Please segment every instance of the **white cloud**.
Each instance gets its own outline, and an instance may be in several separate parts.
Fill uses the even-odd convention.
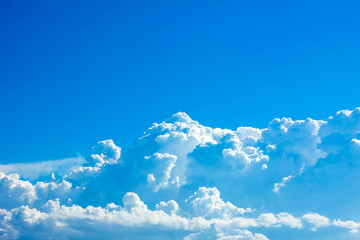
[[[220,140],[225,143],[224,149],[222,150],[224,161],[231,165],[232,167],[237,168],[242,168],[246,167],[253,162],[268,161],[269,159],[267,155],[264,155],[263,151],[253,145],[256,145],[256,139],[251,137],[243,139],[242,141],[235,135],[229,133]],[[248,142],[243,141],[248,139]]]
[[[154,166],[152,170],[151,168],[151,173],[148,173],[147,177],[147,181],[148,185],[152,188],[154,192],[157,192],[159,189],[167,187],[169,183],[169,181],[171,177],[171,172],[175,165],[177,158],[176,156],[167,153],[161,154],[163,153],[155,153],[151,156],[149,156],[145,157],[145,161],[148,161],[150,166]],[[174,180],[177,177],[173,177]]]
[[[213,217],[229,218],[234,216],[243,214],[247,212],[251,212],[251,209],[238,208],[229,202],[224,202],[220,197],[220,192],[216,188],[212,188],[200,187],[194,194],[194,195],[189,197],[187,201],[190,201],[192,207],[196,216],[201,216],[207,218],[215,218]]]
[[[200,188],[194,195],[188,198],[196,213],[185,216],[179,214],[179,206],[173,199],[167,202],[163,201],[156,205],[156,210],[150,210],[146,204],[142,201],[136,193],[128,192],[123,196],[123,206],[110,203],[105,207],[96,207],[92,206],[82,207],[78,205],[61,205],[59,199],[50,200],[43,206],[41,210],[27,206],[22,206],[8,210],[0,210],[0,223],[3,235],[7,238],[25,238],[29,237],[46,238],[57,236],[72,238],[99,238],[105,234],[110,239],[115,239],[129,234],[137,228],[148,229],[157,236],[165,234],[165,230],[182,233],[193,232],[184,239],[202,239],[206,236],[219,239],[268,239],[260,233],[253,234],[245,228],[253,227],[278,228],[284,226],[300,229],[303,227],[301,219],[284,212],[278,214],[264,213],[255,218],[240,216],[245,212],[251,211],[238,208],[231,203],[222,201],[219,192],[216,188]],[[302,218],[313,225],[313,229],[330,225],[330,219],[315,213],[305,214]],[[350,229],[355,233],[360,224],[350,221],[334,220],[333,225]],[[135,235],[133,239],[139,237]]]
[[[1,208],[10,208],[24,204],[31,204],[37,199],[35,187],[28,181],[24,181],[19,179],[19,175],[15,174],[6,175],[6,174],[0,171],[0,200]]]
[[[343,111],[327,121],[306,120],[294,121],[288,118],[275,119],[264,130],[248,127],[239,127],[236,131],[202,126],[184,113],[178,113],[160,124],[153,124],[140,139],[123,152],[112,140],[100,141],[92,150],[85,162],[70,161],[48,162],[27,165],[30,171],[34,168],[34,174],[27,173],[24,165],[7,165],[9,171],[16,171],[17,166],[23,175],[0,173],[0,239],[27,238],[43,239],[58,236],[74,239],[97,239],[105,234],[110,239],[170,239],[253,239],[264,240],[277,235],[272,233],[285,228],[295,229],[287,232],[285,238],[291,239],[291,234],[301,235],[303,229],[316,230],[321,227],[350,229],[351,233],[356,233],[360,227],[359,222],[339,220],[347,218],[343,209],[352,207],[354,212],[358,211],[356,207],[360,196],[357,192],[358,186],[360,147],[360,108],[353,111]],[[35,178],[55,172],[55,177],[48,182]],[[297,217],[291,213],[303,214],[310,210],[324,214],[310,213]],[[325,216],[337,216],[341,219],[332,220]],[[25,175],[29,177],[34,176],[31,181],[24,180]],[[122,204],[117,203],[122,197]],[[270,232],[265,228],[273,228]],[[334,208],[334,202],[339,204]]]
[[[335,116],[330,116],[327,121],[325,125],[321,127],[320,132],[319,130],[319,135],[323,138],[330,135],[335,133],[342,134],[348,134],[352,136],[354,136],[358,133],[360,132],[360,108],[356,108],[352,111],[346,110],[338,111]]]
[[[300,218],[297,218],[288,213],[284,212],[276,215],[279,223],[286,225],[292,228],[296,228],[301,229],[303,227],[302,222]]]
[[[235,133],[239,138],[239,139],[244,140],[242,139],[250,138],[259,139],[261,136],[261,130],[256,128],[248,127],[238,127]]]
[[[184,113],[179,112],[160,124],[154,123],[152,127],[147,130],[142,138],[139,139],[139,145],[135,145],[135,147],[141,146],[142,149],[153,148],[156,150],[150,154],[157,153],[166,153],[177,156],[176,166],[171,170],[175,177],[178,175],[180,186],[189,181],[188,177],[195,173],[197,175],[202,173],[197,168],[195,172],[188,168],[189,160],[188,155],[191,154],[191,164],[196,164],[200,168],[209,165],[204,161],[211,161],[205,159],[206,152],[210,152],[212,158],[224,164],[223,168],[232,168],[241,170],[253,162],[268,161],[268,156],[257,146],[257,142],[260,136],[261,130],[249,127],[241,127],[234,131],[226,129],[213,128],[202,126],[197,122],[192,120],[189,116]],[[216,149],[218,156],[216,156],[212,153]],[[154,176],[149,176],[149,180],[153,179]]]
[[[184,240],[196,240],[207,239],[228,240],[267,240],[269,239],[262,234],[256,233],[254,234],[247,230],[235,229],[228,233],[217,233],[216,231],[212,230],[208,230],[197,233],[193,233],[185,237]]]
[[[4,216],[0,222],[0,226],[13,226],[13,229],[4,229],[10,238],[14,236],[21,238],[52,238],[58,236],[69,238],[98,238],[105,235],[110,239],[118,239],[121,235],[125,236],[123,231],[133,231],[135,227],[150,228],[156,228],[160,233],[162,229],[169,229],[174,231],[191,228],[187,219],[174,214],[169,215],[162,211],[154,211],[148,210],[147,206],[143,203],[135,193],[127,193],[123,199],[123,207],[111,204],[104,208],[90,206],[83,208],[77,205],[67,206],[59,204],[58,200],[50,201],[45,205],[44,212],[38,210],[27,206],[23,206],[4,212],[0,212]]]
[[[289,181],[289,180],[294,177],[290,175],[288,176],[283,178],[281,182],[279,183],[275,183],[274,186],[273,192],[278,193],[281,187],[285,187],[286,185],[285,183]]]
[[[41,206],[50,199],[58,198],[65,199],[71,198],[76,196],[82,189],[78,188],[72,188],[72,184],[64,180],[53,181],[49,182],[43,182],[39,181],[34,185],[30,182],[25,180],[21,180],[17,174],[11,174],[7,175],[4,173],[0,172],[0,208],[9,209],[22,205],[37,206]]]
[[[312,231],[316,231],[318,227],[319,228],[322,227],[326,227],[330,225],[330,219],[324,216],[320,215],[317,213],[306,213],[308,214],[304,214],[302,217],[304,220],[312,224],[313,225],[312,230]]]
[[[174,214],[178,211],[179,207],[179,206],[176,201],[172,200],[170,200],[167,202],[162,201],[158,204],[156,204],[156,208],[157,210],[161,210],[168,214]]]
[[[342,221],[339,219],[335,219],[337,220],[334,220],[332,224],[335,226],[341,227],[344,228],[350,229],[350,232],[353,233],[357,233],[359,232],[360,224],[359,222],[349,221]]]
[[[289,118],[285,118],[279,119],[277,118],[270,122],[268,128],[262,131],[260,142],[268,145],[267,148],[268,152],[276,151],[277,152],[281,151],[281,158],[285,158],[281,163],[286,165],[286,162],[294,164],[291,166],[297,168],[296,173],[303,164],[310,167],[316,163],[318,159],[326,156],[326,153],[316,147],[319,142],[320,144],[320,138],[318,135],[319,128],[326,122],[322,121],[318,121],[310,119],[294,121]],[[296,162],[289,161],[289,156],[291,156]]]
[[[100,174],[103,167],[107,165],[111,165],[118,164],[121,156],[121,148],[115,145],[112,140],[106,140],[100,141],[92,148],[92,154],[87,159],[87,163],[83,166],[78,167],[71,170],[68,174],[63,176],[63,179],[75,181],[79,183],[85,184],[89,177],[94,177]]]
[[[90,159],[91,159],[95,167],[100,167],[104,165],[105,164],[117,164],[119,159],[120,159],[121,153],[121,148],[117,146],[116,146],[112,140],[105,140],[99,142],[92,148],[93,152]]]
[[[217,235],[217,239],[220,240],[267,240],[269,239],[262,234],[256,233],[254,234],[247,230],[235,230],[235,235],[227,235],[223,233],[218,233]]]

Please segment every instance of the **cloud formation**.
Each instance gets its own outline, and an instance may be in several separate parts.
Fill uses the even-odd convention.
[[[0,237],[6,239],[84,239],[97,239],[106,234],[108,239],[226,239],[276,239],[276,233],[291,239],[317,239],[328,237],[328,228],[333,239],[356,239],[360,226],[359,220],[360,212],[357,207],[360,198],[358,177],[360,173],[360,108],[352,111],[341,111],[324,121],[309,119],[295,121],[289,118],[274,119],[265,130],[242,126],[234,130],[206,127],[193,120],[186,113],[177,113],[165,121],[153,124],[137,141],[124,151],[111,140],[100,141],[92,149],[87,157],[61,161],[5,165],[0,166],[0,232]]]

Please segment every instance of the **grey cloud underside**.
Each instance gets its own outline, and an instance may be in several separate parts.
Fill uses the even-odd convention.
[[[360,108],[352,111],[341,111],[326,121],[308,120],[294,121],[288,118],[274,119],[265,130],[241,126],[234,131],[202,126],[184,113],[178,113],[160,124],[155,123],[133,144],[123,151],[110,140],[99,142],[81,165],[76,160],[73,166],[49,163],[49,169],[56,173],[46,177],[43,171],[34,171],[34,175],[22,170],[27,167],[36,169],[44,165],[36,163],[26,166],[19,165],[19,174],[0,173],[0,236],[5,239],[37,239],[48,238],[73,239],[98,239],[106,232],[108,239],[184,239],[279,239],[278,234],[287,234],[285,238],[299,239],[357,239],[358,235],[360,210],[357,206],[360,199],[359,187],[360,131]],[[3,166],[2,168],[17,172],[13,166]]]

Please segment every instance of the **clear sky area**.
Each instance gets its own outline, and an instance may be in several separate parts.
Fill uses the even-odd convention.
[[[0,239],[100,239],[247,240],[360,240],[360,94],[360,1],[201,1],[191,0],[117,1],[79,0],[23,1],[3,0],[0,4]]]
[[[273,118],[280,117],[325,119],[340,109],[352,109],[360,105],[358,95],[360,71],[360,3],[356,1],[206,1],[2,1],[0,11],[0,101],[1,105],[0,122],[0,162],[50,160],[72,156],[86,150],[99,140],[111,138],[123,146],[132,143],[154,122],[159,122],[181,110],[206,126],[234,129],[240,126],[265,128]]]

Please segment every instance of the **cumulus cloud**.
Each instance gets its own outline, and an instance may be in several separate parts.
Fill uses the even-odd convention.
[[[10,209],[22,205],[37,206],[41,206],[50,199],[59,198],[65,200],[76,196],[81,189],[77,187],[73,188],[71,183],[64,180],[53,181],[49,182],[44,182],[38,181],[34,186],[31,182],[24,180],[20,179],[19,175],[15,174],[6,175],[5,173],[0,172],[0,208],[6,209]]]
[[[293,121],[291,118],[283,118],[281,119],[277,118],[270,122],[268,127],[262,131],[260,141],[265,144],[267,144],[267,151],[273,154],[269,155],[275,159],[271,162],[278,171],[293,171],[289,173],[296,174],[304,166],[309,167],[313,166],[319,158],[326,157],[327,153],[316,147],[321,141],[318,135],[319,130],[325,122],[311,119]]]
[[[146,149],[153,149],[155,153],[167,153],[177,157],[176,166],[172,169],[172,173],[179,178],[180,186],[189,181],[189,178],[196,176],[203,171],[207,171],[206,168],[212,166],[220,166],[223,168],[232,168],[236,170],[240,170],[246,167],[253,162],[268,161],[268,156],[259,147],[257,144],[261,131],[258,129],[247,127],[238,128],[236,132],[226,129],[213,128],[202,126],[198,122],[193,120],[186,114],[181,112],[174,115],[167,120],[159,124],[156,123],[145,132],[143,137],[139,138],[139,143],[133,146],[134,149],[141,148],[137,153],[143,152]],[[197,165],[195,172],[189,166],[189,161],[191,165]],[[144,155],[149,156],[150,154]]]
[[[161,202],[156,206],[156,210],[150,210],[137,194],[132,192],[127,192],[122,199],[123,205],[117,205],[111,202],[104,207],[96,207],[92,206],[82,207],[78,205],[60,205],[60,199],[50,200],[45,204],[41,210],[27,206],[22,206],[8,210],[1,210],[0,212],[2,219],[0,223],[3,230],[9,238],[16,237],[23,238],[32,237],[45,238],[54,237],[54,234],[62,234],[61,236],[69,238],[79,238],[80,235],[73,236],[70,234],[86,231],[90,238],[98,238],[105,233],[111,240],[122,235],[119,230],[124,231],[128,227],[127,231],[138,227],[151,229],[161,234],[163,229],[181,233],[192,232],[184,239],[200,239],[204,236],[214,237],[226,239],[238,239],[242,237],[246,239],[267,239],[263,234],[253,234],[243,228],[254,227],[275,227],[288,226],[292,228],[302,228],[301,219],[293,217],[290,213],[280,213],[276,215],[269,213],[260,214],[257,218],[238,216],[245,212],[237,208],[229,202],[225,203],[220,200],[217,195],[215,201],[204,198],[211,204],[206,204],[202,201],[200,205],[197,204],[199,199],[195,198],[192,203],[194,208],[198,210],[199,206],[205,204],[205,213],[208,208],[212,216],[208,214],[204,216],[193,215],[186,217],[177,214],[178,209],[178,205],[175,201]],[[202,188],[193,195],[195,196],[207,190]],[[208,190],[214,192],[210,197],[218,194],[215,189],[207,189]],[[231,208],[235,213],[230,212]],[[205,215],[202,211],[200,215]]]
[[[304,215],[303,214],[302,218],[309,223],[313,224],[312,231],[316,231],[318,228],[323,227],[329,226],[331,222],[330,223],[330,219],[324,216],[320,215],[317,213],[308,213]]]
[[[23,204],[32,204],[37,198],[35,188],[29,181],[24,181],[19,179],[19,174],[13,174],[7,175],[0,171],[0,200],[1,208],[9,208],[17,206]]]
[[[267,240],[269,239],[262,234],[256,233],[254,234],[247,230],[237,230],[235,234],[236,235],[226,235],[223,233],[221,233],[217,234],[218,239],[221,240]]]
[[[187,114],[179,112],[161,123],[155,123],[133,144],[123,151],[111,140],[104,140],[97,143],[86,157],[59,161],[0,166],[5,172],[0,172],[0,238],[9,239],[46,238],[85,239],[97,239],[105,235],[110,239],[227,239],[275,239],[287,228],[283,237],[290,239],[300,238],[315,239],[319,236],[305,234],[306,230],[331,229],[332,239],[343,239],[343,233],[348,240],[356,237],[360,224],[355,220],[344,220],[360,214],[356,207],[360,198],[358,177],[360,173],[360,108],[352,111],[341,111],[324,121],[311,119],[295,120],[288,118],[275,119],[264,129],[241,127],[234,130],[206,127],[191,119]]]
[[[321,129],[319,132],[319,136],[323,138],[332,134],[337,134],[335,133],[347,135],[354,136],[359,133],[360,133],[360,108],[356,108],[353,110],[342,110],[337,112],[335,116],[331,116],[327,119],[326,123]]]
[[[90,159],[91,159],[90,164],[92,163],[93,164],[97,167],[101,167],[105,164],[116,164],[120,158],[121,154],[121,148],[115,145],[113,141],[111,140],[106,140],[98,142],[93,148],[92,147],[93,152]]]
[[[118,164],[121,154],[121,148],[115,145],[112,140],[106,140],[100,141],[92,148],[92,154],[87,158],[87,162],[83,165],[73,169],[66,175],[63,176],[63,179],[71,180],[80,182],[85,183],[89,177],[93,177],[99,174],[104,166],[109,165]]]
[[[156,204],[156,208],[157,210],[161,210],[168,214],[174,214],[178,211],[179,207],[179,206],[176,201],[172,200],[170,200],[166,202],[162,201],[158,204]]]
[[[153,165],[153,168],[149,174],[147,175],[147,179],[148,185],[152,188],[154,192],[157,192],[160,188],[164,188],[168,186],[170,178],[171,178],[171,172],[175,165],[177,158],[176,156],[166,153],[163,154],[159,153],[154,153],[152,156],[148,156],[144,158],[149,161],[149,165]],[[178,178],[178,177],[173,177],[173,178],[171,182],[173,184],[179,185]]]
[[[200,187],[194,194],[188,198],[195,213],[195,216],[199,216],[207,218],[215,218],[219,217],[224,218],[229,218],[234,216],[243,214],[247,212],[251,212],[251,209],[247,209],[239,208],[235,207],[232,203],[228,202],[224,202],[220,197],[220,193],[217,188],[212,188]]]
[[[292,228],[296,228],[301,229],[303,227],[302,222],[300,218],[297,218],[288,213],[285,212],[277,214],[277,218],[280,224],[286,225]]]
[[[52,238],[57,235],[67,238],[82,238],[86,232],[86,238],[95,239],[105,235],[110,239],[118,239],[124,229],[129,228],[143,227],[155,228],[159,231],[163,228],[171,229],[175,231],[190,228],[189,223],[186,219],[176,215],[169,215],[162,211],[150,211],[135,193],[127,193],[123,198],[123,206],[119,206],[114,204],[108,204],[105,208],[99,207],[87,206],[86,208],[76,205],[69,206],[61,205],[58,200],[50,201],[45,205],[44,212],[27,206],[23,206],[6,211],[2,210],[5,217],[2,218],[1,226],[12,226],[12,229],[5,230],[9,238],[15,237],[24,238]]]
[[[333,225],[336,226],[344,228],[350,229],[350,233],[357,233],[359,232],[360,224],[359,222],[351,221],[342,221],[339,219],[337,219],[333,221]]]
[[[262,234],[257,233],[253,234],[253,233],[247,230],[236,229],[231,231],[231,233],[216,233],[216,231],[205,231],[197,233],[193,233],[185,237],[184,240],[193,240],[208,239],[229,240],[267,240],[269,239]]]

